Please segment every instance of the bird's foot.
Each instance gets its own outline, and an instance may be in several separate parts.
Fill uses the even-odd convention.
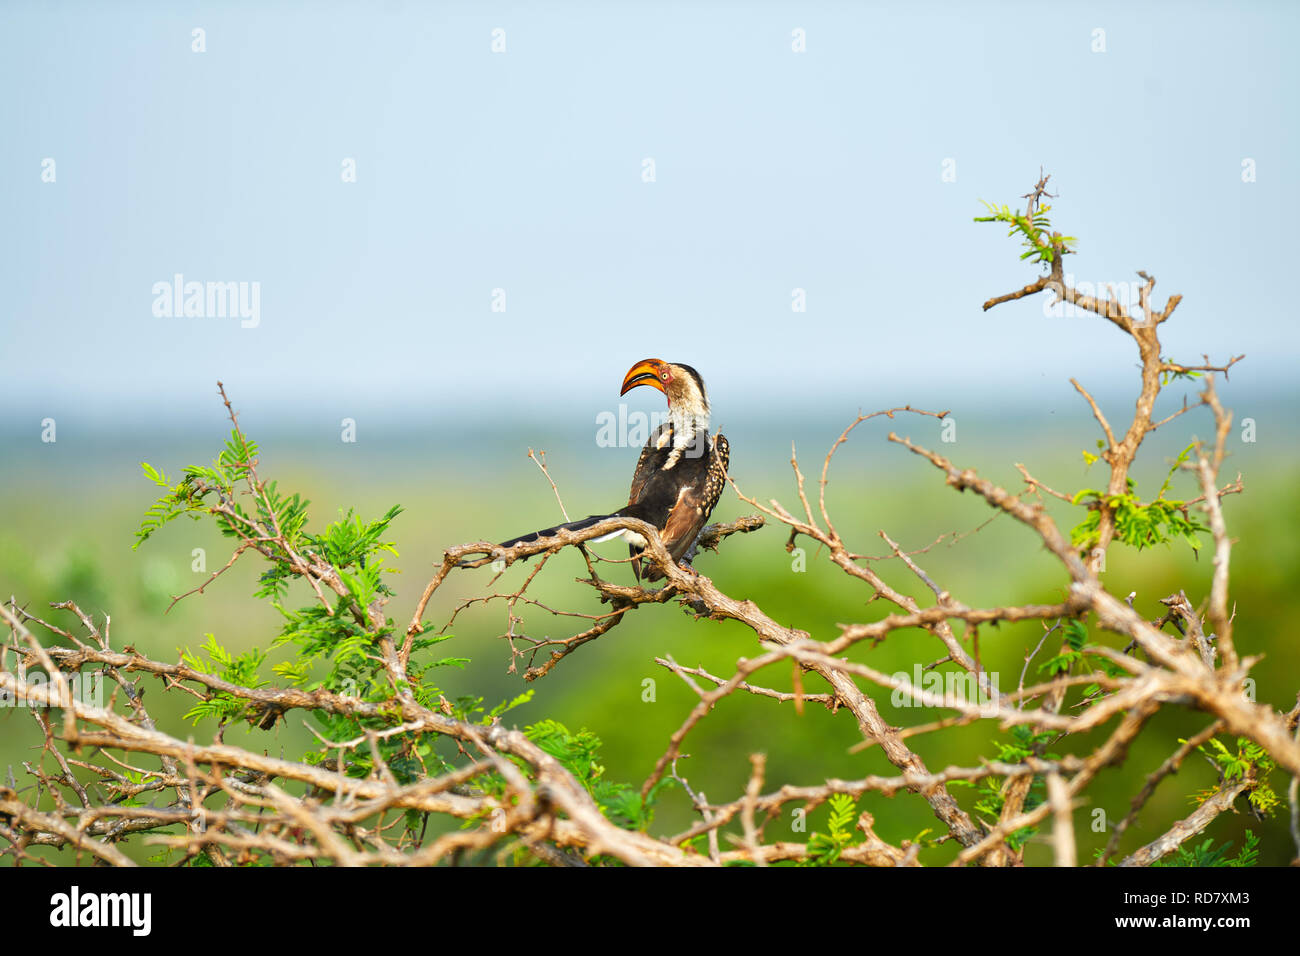
[[[699,617],[707,616],[711,613],[707,605],[702,599],[694,598],[683,601],[683,605],[687,607]]]

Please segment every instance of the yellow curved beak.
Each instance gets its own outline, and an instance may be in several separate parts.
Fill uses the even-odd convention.
[[[662,376],[666,363],[658,359],[647,359],[639,362],[629,370],[623,381],[620,395],[624,395],[633,388],[642,385],[651,386],[665,392]]]

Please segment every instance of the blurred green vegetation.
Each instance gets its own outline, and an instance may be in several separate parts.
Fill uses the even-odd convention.
[[[195,549],[205,549],[208,572],[223,564],[231,552],[209,522],[171,524],[133,553],[134,532],[157,490],[137,471],[132,448],[115,451],[112,466],[92,474],[29,457],[0,470],[4,492],[0,544],[0,588],[36,613],[73,623],[47,603],[71,599],[96,616],[112,614],[112,644],[171,661],[213,636],[232,651],[268,645],[282,623],[274,608],[251,597],[260,567],[252,558],[168,611],[172,596],[202,583],[193,566]],[[1069,494],[1097,482],[1080,450],[1092,447],[1087,424],[1076,419],[1067,431],[1033,426],[967,428],[955,444],[941,444],[933,424],[898,420],[854,435],[833,466],[826,502],[842,535],[862,554],[888,555],[881,528],[911,552],[946,534],[981,529],[956,541],[946,538],[916,559],[935,580],[968,605],[1060,600],[1064,576],[1030,533],[971,495],[955,494],[929,464],[883,438],[891,427],[1010,487],[1022,487],[1013,463],[1022,460],[1036,477]],[[444,693],[483,695],[489,706],[531,687],[535,696],[506,719],[521,726],[547,718],[600,736],[607,779],[640,785],[697,698],[691,690],[652,659],[667,656],[726,678],[757,646],[752,633],[738,624],[697,620],[675,605],[642,607],[602,639],[584,646],[531,686],[510,673],[503,603],[465,609],[442,650],[472,660],[464,669],[439,674]],[[406,509],[390,528],[399,550],[388,614],[405,623],[443,547],[470,540],[498,540],[556,520],[554,493],[518,444],[485,439],[457,459],[443,446],[366,448],[363,460],[345,460],[351,449],[277,451],[276,439],[250,430],[264,447],[262,474],[311,499],[312,524],[319,527],[349,506],[370,520],[399,503]],[[1238,650],[1266,658],[1254,671],[1257,699],[1287,710],[1300,687],[1300,648],[1291,633],[1291,593],[1300,571],[1300,502],[1293,491],[1300,474],[1290,450],[1237,445],[1222,477],[1245,471],[1246,493],[1227,498]],[[679,772],[714,802],[742,794],[753,750],[767,753],[767,788],[896,771],[875,749],[849,753],[860,738],[848,716],[738,693],[723,701],[687,738]],[[730,596],[755,599],[772,618],[825,640],[841,623],[879,619],[889,610],[809,547],[804,571],[796,570],[782,527],[770,526],[701,556],[696,565]],[[1076,815],[1080,861],[1089,861],[1107,837],[1088,826],[1099,807],[1113,824],[1124,816],[1146,775],[1210,719],[1170,705],[1137,738],[1123,767],[1104,770]],[[1182,544],[1139,552],[1116,544],[1103,577],[1110,588],[1152,619],[1164,611],[1157,600],[1182,588],[1196,605],[1209,591],[1210,561]],[[572,518],[619,504],[635,450],[602,450],[600,470],[582,477],[591,449],[569,448],[549,459]],[[1160,786],[1122,846],[1131,851],[1195,809],[1194,795],[1217,780],[1210,763],[1196,755]],[[932,769],[994,757],[1006,735],[985,722],[910,740]],[[1042,630],[1033,623],[982,629],[978,650],[1003,690],[1014,689]],[[787,453],[757,458],[733,435],[733,475],[747,494],[798,507]],[[601,610],[590,589],[573,580],[584,571],[579,555],[569,550],[554,558],[529,592],[546,606],[591,614]],[[942,830],[923,801],[905,793],[891,799],[869,794],[858,805],[874,814],[879,835],[892,842]],[[1248,828],[1260,837],[1260,862],[1281,865],[1294,855],[1283,812],[1261,822],[1244,812],[1218,818],[1206,835],[1242,847]],[[943,656],[941,645],[923,631],[904,631],[875,647],[857,646],[850,655],[882,671],[908,673]],[[23,786],[22,762],[40,760],[35,722],[15,708],[0,714],[0,771],[9,764]],[[181,720],[194,699],[145,678],[146,702],[161,728],[177,736],[210,737],[215,725]],[[226,742],[297,757],[315,744],[299,711],[270,733],[231,727]],[[454,574],[425,616],[442,622],[461,601],[483,594],[492,573],[487,569]],[[192,438],[141,455],[171,474],[187,463],[212,459],[225,435],[215,429],[196,454]],[[651,832],[667,834],[686,828],[694,818],[684,792],[672,787],[663,793]],[[1184,433],[1144,452],[1138,488],[1156,488],[1186,440]],[[574,634],[585,622],[530,608],[520,630],[535,636]],[[942,712],[891,706],[887,692],[874,694],[887,720],[899,726],[935,720]],[[895,559],[875,564],[891,583],[929,603],[929,592]],[[813,503],[822,458],[838,427],[822,443],[799,448]],[[1067,530],[1083,518],[1083,509],[1049,498],[1048,506]],[[756,684],[791,690],[792,670],[783,666],[755,676]],[[713,516],[721,521],[752,512],[729,494]],[[1050,863],[1050,849],[1040,836],[1028,844],[1027,863]],[[494,590],[506,593],[532,569],[532,563],[512,568]],[[1107,729],[1048,749],[1075,750],[1098,743]],[[1029,684],[1055,650],[1051,641],[1028,667]],[[769,823],[769,838],[792,836],[788,819]],[[1177,497],[1196,496],[1189,476],[1175,476]],[[812,816],[807,830],[826,829],[827,806]],[[132,839],[126,849],[141,860],[155,852]],[[969,810],[978,799],[974,790],[953,790]],[[611,541],[596,550],[622,558],[623,545]],[[292,651],[282,648],[270,656],[264,672]],[[806,675],[805,692],[823,690],[817,677]],[[631,577],[626,566],[607,566],[611,577]],[[1089,639],[1115,645],[1114,636],[1094,633]]]

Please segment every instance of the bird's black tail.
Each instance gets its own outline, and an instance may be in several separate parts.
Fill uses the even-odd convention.
[[[499,547],[508,548],[521,543],[528,543],[552,536],[562,530],[581,531],[609,518],[618,516],[623,513],[620,511],[607,514],[595,515],[516,537],[500,543]],[[482,560],[478,558],[467,558],[460,561],[461,567],[471,561]],[[613,534],[622,534],[621,530]]]
[[[529,543],[543,538],[552,536],[562,530],[581,531],[609,518],[618,516],[621,512],[615,512],[609,514],[595,515],[517,537],[500,543],[499,547],[506,548],[522,543]]]

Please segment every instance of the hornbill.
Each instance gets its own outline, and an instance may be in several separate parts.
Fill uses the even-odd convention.
[[[729,444],[725,436],[709,434],[709,403],[702,378],[692,366],[646,358],[632,367],[623,380],[620,396],[643,384],[664,392],[668,405],[668,419],[653,431],[641,453],[634,472],[627,505],[611,513],[599,514],[514,538],[499,544],[503,548],[548,537],[563,529],[579,531],[611,517],[635,517],[655,526],[674,561],[689,563],[697,540],[724,489],[729,459]],[[641,555],[647,543],[642,535],[628,529],[593,539],[593,543],[621,536],[628,541],[633,570],[637,580],[657,581],[665,574],[652,564],[643,570]]]

